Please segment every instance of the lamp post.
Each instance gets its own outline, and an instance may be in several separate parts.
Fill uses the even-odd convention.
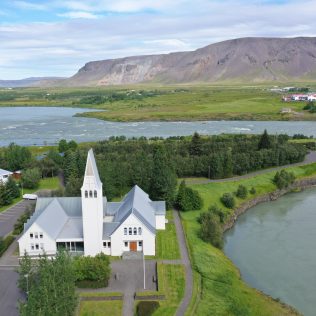
[[[24,276],[26,279],[26,292],[27,298],[28,300],[29,288],[28,279],[29,275],[27,274],[24,275]]]

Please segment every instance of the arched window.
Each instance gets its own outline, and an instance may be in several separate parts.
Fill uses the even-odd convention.
[[[142,235],[142,228],[140,226],[138,229],[138,234],[141,235]]]
[[[132,235],[132,229],[133,228],[129,227],[129,235]]]
[[[89,191],[89,197],[92,198],[93,196],[93,195],[92,191]]]
[[[124,235],[127,235],[127,228],[124,228]]]
[[[137,235],[137,228],[135,226],[133,230],[134,231],[134,235]]]
[[[97,191],[95,189],[94,194],[94,198],[97,198]]]
[[[85,198],[88,198],[88,191],[86,189],[85,194]]]

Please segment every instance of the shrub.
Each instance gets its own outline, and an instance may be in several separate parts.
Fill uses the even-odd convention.
[[[288,172],[284,169],[279,172],[276,173],[273,180],[274,184],[280,189],[288,188],[295,180],[295,176],[292,172]]]
[[[6,250],[7,250],[14,240],[14,237],[11,235],[9,235],[3,239],[4,238],[0,237],[0,258]]]
[[[247,188],[243,185],[239,185],[237,191],[236,190],[236,195],[238,198],[245,199],[247,197],[248,193],[248,192]]]
[[[14,229],[13,233],[14,235],[18,235],[23,231],[24,225],[33,213],[35,208],[35,206],[29,205],[27,208],[25,213],[21,214],[14,225]]]
[[[234,208],[235,204],[235,200],[232,194],[230,193],[224,193],[221,198],[222,199],[220,199],[224,206],[231,209]]]
[[[137,312],[136,310],[137,316],[149,316],[153,314],[159,307],[160,306],[159,302],[155,301],[140,301],[137,305]]]
[[[249,192],[253,195],[256,194],[256,189],[253,187],[252,187]]]
[[[201,238],[203,241],[211,243],[214,247],[216,247],[220,249],[223,247],[223,233],[218,216],[212,213],[208,212],[204,212],[199,216],[198,221],[200,224],[200,229],[199,234]]]
[[[221,223],[223,223],[225,220],[226,215],[223,210],[216,205],[213,205],[209,207],[209,212],[210,212],[218,216]]]
[[[110,267],[109,257],[103,254],[99,254],[94,257],[87,256],[85,257],[76,257],[73,262],[75,271],[76,280],[76,284],[80,287],[91,287],[95,288],[100,287],[107,287],[109,277],[111,272]]]
[[[31,189],[35,189],[38,187],[41,176],[40,170],[37,168],[32,168],[34,169],[29,169],[25,170],[22,174],[22,178],[21,180],[23,184],[24,188]]]
[[[182,211],[197,210],[202,208],[203,204],[203,202],[198,192],[199,191],[194,190],[191,188],[186,187],[185,181],[182,181],[179,187],[178,193],[176,198],[176,202],[175,204],[176,208]]]

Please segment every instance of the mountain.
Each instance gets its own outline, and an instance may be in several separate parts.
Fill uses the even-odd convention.
[[[264,82],[277,81],[281,82],[294,81],[316,81],[316,38],[299,37],[297,38],[245,38],[235,39],[213,44],[194,51],[155,55],[127,57],[123,58],[89,62],[70,78],[62,81],[63,85],[73,86],[98,85],[112,85],[154,82],[159,83],[187,83],[210,82]]]
[[[56,77],[30,77],[32,78],[28,78],[17,80],[0,80],[0,87],[5,88],[27,87],[36,86],[40,86],[48,84],[52,84],[56,83],[60,80],[64,79],[66,78]]]

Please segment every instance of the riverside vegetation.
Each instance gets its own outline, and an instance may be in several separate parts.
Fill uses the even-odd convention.
[[[0,89],[0,106],[58,106],[92,108],[107,111],[79,114],[82,116],[115,121],[153,121],[166,120],[170,121],[221,120],[316,120],[316,115],[310,106],[306,107],[306,103],[299,102],[283,103],[281,93],[271,92],[268,85],[256,85],[249,87],[241,85],[228,85],[224,86],[216,85],[178,85],[174,86],[144,85],[111,87],[77,88],[19,88],[11,90]],[[290,107],[293,111],[289,113],[281,113],[282,107]],[[305,84],[312,90],[316,88],[315,83]],[[300,87],[302,83],[294,84]]]

